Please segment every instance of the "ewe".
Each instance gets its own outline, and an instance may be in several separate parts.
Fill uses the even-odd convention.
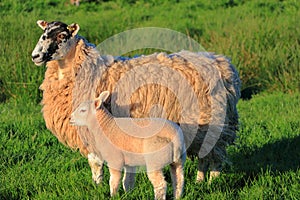
[[[96,97],[103,91],[111,91],[113,101],[106,106],[115,116],[139,118],[153,116],[167,119],[179,124],[184,134],[185,144],[188,155],[197,155],[199,159],[196,181],[202,181],[208,168],[210,168],[210,178],[219,174],[222,162],[226,159],[226,147],[235,141],[238,122],[238,116],[236,105],[240,96],[240,80],[237,72],[228,59],[222,56],[209,53],[196,53],[185,51],[168,55],[162,53],[144,56],[124,61],[114,61],[112,57],[100,55],[95,46],[89,43],[82,37],[77,35],[79,28],[78,24],[67,25],[61,22],[47,22],[39,19],[38,24],[44,31],[32,53],[32,60],[37,65],[42,65],[46,63],[47,69],[45,73],[45,78],[40,88],[43,92],[43,115],[48,129],[63,143],[74,149],[79,148],[81,153],[88,157],[94,180],[98,184],[102,179],[102,167],[103,161],[94,154],[96,152],[91,143],[85,136],[88,132],[87,128],[70,126],[69,121],[71,111],[82,102]]]
[[[185,145],[183,139],[183,133],[178,125],[170,121],[160,118],[115,118],[104,108],[103,103],[109,96],[109,91],[103,91],[98,98],[93,101],[87,101],[80,104],[79,106],[71,115],[70,124],[80,126],[88,126],[89,134],[85,136],[95,141],[94,147],[97,156],[101,157],[103,161],[106,161],[110,172],[110,190],[111,196],[115,195],[118,189],[122,169],[125,167],[125,170],[135,172],[135,166],[146,166],[147,174],[154,188],[155,199],[166,199],[167,184],[163,175],[162,168],[170,163],[171,171],[171,176],[173,183],[174,196],[177,200],[181,196],[184,182],[184,177],[183,166],[186,158],[185,151]],[[129,180],[124,175],[123,186],[125,191],[132,185],[127,183],[133,180]]]

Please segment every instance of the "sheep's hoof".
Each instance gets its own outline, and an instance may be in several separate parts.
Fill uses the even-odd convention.
[[[211,184],[213,180],[214,180],[218,177],[220,176],[220,171],[212,171],[211,170],[209,179],[208,183]]]
[[[205,179],[205,173],[200,171],[198,171],[196,179],[196,183],[199,183],[204,181]]]

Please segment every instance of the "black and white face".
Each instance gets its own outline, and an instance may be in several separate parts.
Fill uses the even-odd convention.
[[[42,20],[38,20],[37,23],[42,29],[44,31],[34,49],[32,53],[32,61],[38,66],[40,66],[51,60],[59,60],[64,58],[72,47],[74,43],[76,34],[79,30],[79,24],[74,24],[68,25],[61,22],[56,21],[52,22],[47,22]]]

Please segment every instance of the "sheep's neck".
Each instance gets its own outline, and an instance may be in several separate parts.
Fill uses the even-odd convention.
[[[69,67],[67,66],[72,66],[74,65],[74,61],[76,54],[76,49],[74,44],[70,49],[70,50],[64,59],[60,60],[58,60],[58,67],[59,65],[58,72],[58,79],[61,80],[64,78],[64,73],[69,70],[65,68]]]
[[[54,65],[57,66],[57,76],[58,80],[60,80],[64,79],[66,73],[67,73],[72,69],[76,62],[76,58],[77,50],[76,45],[78,41],[76,40],[78,39],[74,39],[74,40],[71,44],[67,54],[66,55],[63,59],[50,61],[51,64],[50,65],[48,63],[48,66]]]

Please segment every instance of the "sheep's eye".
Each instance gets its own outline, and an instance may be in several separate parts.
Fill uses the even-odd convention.
[[[57,38],[62,40],[63,38],[64,40],[65,36],[64,34],[59,34],[57,37]]]

